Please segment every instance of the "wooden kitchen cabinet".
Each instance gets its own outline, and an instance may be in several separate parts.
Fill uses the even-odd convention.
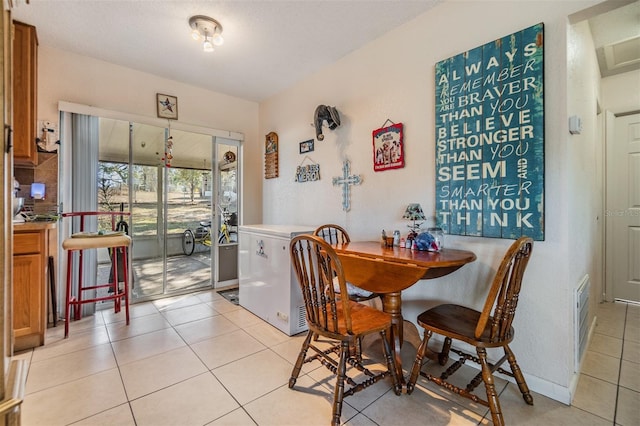
[[[13,324],[14,334],[16,341],[16,350],[20,350],[18,343],[27,340],[29,341],[26,346],[30,347],[37,346],[44,344],[43,334],[44,328],[41,319],[41,312],[43,308],[43,287],[41,274],[43,269],[42,259],[40,254],[35,254],[31,255],[22,255],[14,257],[13,268],[14,277],[13,296],[14,300],[13,307]]]
[[[47,323],[48,258],[51,254],[49,241],[52,233],[56,232],[55,223],[14,225],[13,252],[13,284],[12,288],[13,304],[12,318],[14,338],[14,352],[42,345],[45,341],[45,334]]]
[[[37,53],[38,45],[36,27],[29,25],[14,20],[13,31],[13,56],[12,60],[13,68],[12,76],[13,84],[13,152],[15,165],[37,166],[37,147],[36,143],[37,129]]]

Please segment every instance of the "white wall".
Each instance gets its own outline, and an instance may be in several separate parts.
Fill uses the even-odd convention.
[[[598,105],[601,101],[600,74],[590,29],[587,21],[582,21],[568,27],[568,50],[567,55],[568,77],[568,103],[567,108],[569,116],[575,115],[581,118],[582,130],[580,134],[570,135],[567,142],[567,160],[565,164],[569,169],[569,189],[578,188],[583,190],[570,190],[566,198],[569,209],[569,240],[571,247],[571,262],[567,262],[571,286],[567,289],[570,296],[586,274],[590,277],[591,285],[588,324],[592,325],[598,303],[602,301],[603,284],[603,239],[604,221],[603,192],[604,149],[603,118],[597,115]]]
[[[447,1],[287,90],[260,105],[260,134],[276,131],[280,141],[280,178],[263,181],[264,223],[317,225],[331,221],[345,226],[355,240],[378,239],[382,229],[408,231],[401,216],[408,202],[420,202],[429,216],[435,213],[434,63],[540,22],[545,23],[545,156],[546,240],[535,243],[534,252],[525,277],[516,320],[517,337],[512,346],[533,390],[568,404],[574,377],[573,350],[573,290],[582,276],[590,271],[594,241],[593,197],[586,195],[591,190],[590,183],[579,179],[584,173],[580,162],[594,163],[594,150],[590,149],[574,158],[576,150],[567,130],[567,90],[593,93],[593,88],[567,85],[567,15],[597,3],[593,1],[555,2],[513,1]],[[477,261],[444,278],[419,283],[403,293],[405,319],[413,320],[426,307],[444,301],[453,301],[480,307],[486,294],[488,283],[511,240],[447,236],[446,245],[474,250]],[[325,130],[325,141],[317,141],[309,157],[320,166],[321,180],[308,183],[294,183],[295,170],[305,157],[298,154],[298,143],[314,137],[313,113],[318,103],[336,106],[341,115],[342,125],[334,131]],[[372,164],[372,131],[382,126],[387,119],[404,123],[406,168],[375,173]],[[352,173],[363,175],[363,184],[352,188],[350,213],[342,212],[341,190],[330,183],[332,177],[341,175],[341,165],[344,158],[352,160]],[[579,242],[587,245],[577,250],[573,240],[583,227],[591,230]]]
[[[602,79],[602,93],[603,99],[602,106],[603,110],[608,110],[614,113],[622,113],[640,110],[640,70],[635,71],[616,75]]]
[[[49,47],[39,47],[38,64],[38,120],[58,121],[58,101],[65,101],[99,108],[155,118],[156,114],[156,92],[178,96],[179,123],[235,132],[244,134],[243,152],[244,156],[243,185],[244,203],[242,212],[245,222],[254,223],[261,220],[262,210],[261,198],[262,140],[258,135],[258,103],[248,101],[209,91],[184,83],[171,80]]]

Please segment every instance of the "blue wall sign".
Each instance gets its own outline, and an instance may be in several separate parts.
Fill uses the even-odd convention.
[[[438,224],[450,234],[516,239],[522,236],[529,236],[536,240],[544,240],[544,164],[543,39],[544,27],[541,23],[437,63],[435,76],[436,90],[436,212]]]

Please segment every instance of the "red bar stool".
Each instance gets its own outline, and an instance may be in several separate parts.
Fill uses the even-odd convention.
[[[124,299],[126,318],[126,324],[129,325],[129,289],[128,252],[131,242],[131,238],[123,232],[117,232],[116,217],[130,216],[130,212],[71,212],[62,214],[62,218],[71,217],[78,217],[80,221],[80,231],[63,240],[62,246],[67,252],[67,272],[65,306],[65,338],[68,337],[71,307],[74,306],[74,320],[80,320],[82,304],[113,300],[115,312],[120,312],[122,299]],[[83,286],[83,250],[106,248],[112,253],[112,281],[91,286]],[[90,216],[107,217],[110,221],[112,231],[86,232],[85,227],[85,220]],[[71,292],[74,275],[73,266],[73,258],[76,251],[78,259],[77,284],[77,297],[72,297]],[[84,299],[83,291],[96,290],[108,287],[111,291],[107,295]],[[122,270],[122,281],[118,276]],[[123,282],[123,286],[120,290],[119,282]],[[118,262],[123,262],[120,268]]]

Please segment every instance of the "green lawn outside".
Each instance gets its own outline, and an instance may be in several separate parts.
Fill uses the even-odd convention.
[[[168,234],[182,233],[187,229],[195,230],[199,226],[199,222],[209,220],[211,216],[210,200],[195,199],[192,203],[189,199],[185,200],[181,197],[172,197],[168,203],[167,224],[167,228]],[[158,208],[156,202],[139,202],[134,204],[131,213],[132,213],[133,235],[140,236],[149,236],[157,234],[159,225],[158,222]],[[109,218],[102,218],[100,225],[100,229],[111,229],[111,223]],[[105,204],[101,204],[98,208],[102,211],[107,211],[112,210]]]

